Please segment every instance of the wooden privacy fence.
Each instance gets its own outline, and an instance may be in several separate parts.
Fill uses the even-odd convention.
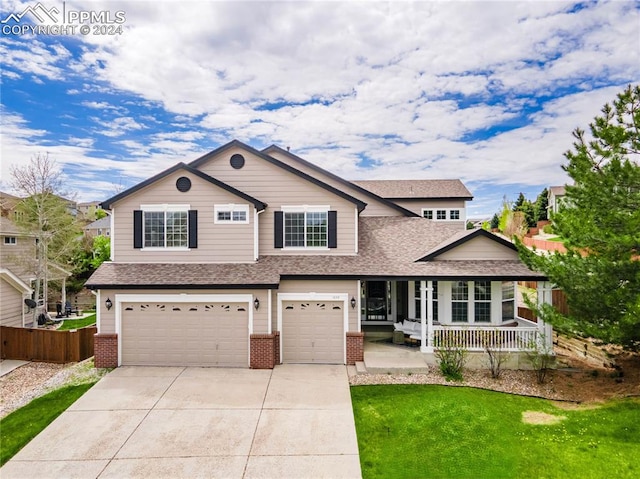
[[[62,331],[41,329],[19,328],[0,326],[1,355],[2,359],[32,360],[56,363],[79,362],[94,355],[94,336],[98,329],[94,326],[83,328],[73,331]]]

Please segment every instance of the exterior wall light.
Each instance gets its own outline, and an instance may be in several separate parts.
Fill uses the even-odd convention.
[[[113,305],[112,301],[108,298],[107,299],[105,302],[105,307],[109,310],[111,309]]]
[[[260,302],[258,298],[255,298],[254,302],[254,306],[256,310],[258,310],[260,305]]]
[[[350,303],[353,310],[354,309],[356,308],[356,301],[355,297],[352,296],[351,301],[350,299]]]

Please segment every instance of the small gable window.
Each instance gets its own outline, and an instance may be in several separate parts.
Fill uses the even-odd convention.
[[[214,223],[219,224],[227,224],[231,223],[236,224],[244,224],[249,223],[249,205],[242,205],[226,204],[224,205],[214,205]]]
[[[16,245],[17,243],[17,239],[16,237],[6,236],[8,237],[4,237],[4,244],[7,245]]]

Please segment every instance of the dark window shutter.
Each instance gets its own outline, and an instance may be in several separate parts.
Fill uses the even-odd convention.
[[[328,211],[328,248],[337,248],[337,211]]]
[[[275,211],[274,214],[274,248],[283,248],[283,211]]]
[[[198,248],[198,225],[197,218],[198,220],[197,210],[188,210],[188,248]]]
[[[138,248],[138,249],[143,247],[143,210],[133,210],[133,238],[134,248]]]

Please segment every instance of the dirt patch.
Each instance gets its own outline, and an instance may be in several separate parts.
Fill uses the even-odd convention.
[[[524,423],[538,425],[551,425],[556,424],[567,418],[564,416],[558,416],[538,411],[524,411],[522,414],[522,420]]]

